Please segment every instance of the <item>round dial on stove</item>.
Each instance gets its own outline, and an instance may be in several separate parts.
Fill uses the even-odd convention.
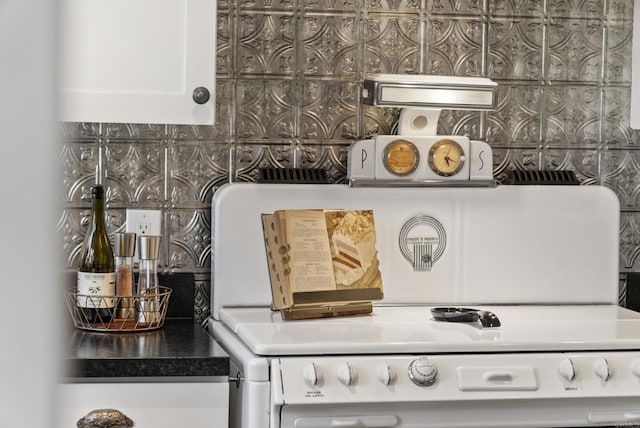
[[[338,379],[343,385],[348,386],[353,385],[357,383],[357,371],[352,365],[348,363],[343,363],[339,368],[337,373]]]
[[[385,385],[392,385],[395,381],[395,374],[393,370],[389,364],[384,363],[377,366],[376,375],[379,380]]]
[[[320,384],[322,380],[322,373],[320,369],[314,363],[310,363],[303,368],[303,377],[306,384],[311,387],[316,386]]]
[[[610,380],[613,374],[611,367],[606,359],[602,358],[595,363],[594,368],[595,373],[601,380],[606,381]]]
[[[576,371],[573,363],[570,358],[565,358],[567,359],[562,360],[559,367],[559,372],[562,378],[570,382],[574,380],[576,376]]]
[[[430,148],[428,162],[431,169],[438,175],[446,177],[452,176],[460,172],[464,165],[465,159],[464,151],[460,144],[453,140],[447,139],[436,141]]]
[[[418,149],[415,144],[410,141],[403,139],[397,139],[388,143],[385,147],[383,153],[383,164],[389,173],[399,176],[405,176],[414,172],[418,167],[420,158]]]
[[[408,371],[409,377],[413,383],[419,386],[431,386],[436,382],[438,374],[437,368],[432,364],[429,361],[426,357],[421,357],[412,361],[409,366]]]

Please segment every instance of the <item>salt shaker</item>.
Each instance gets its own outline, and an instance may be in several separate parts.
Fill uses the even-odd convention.
[[[135,251],[136,237],[136,233],[117,233],[115,238],[116,252],[115,258],[116,278],[116,294],[119,298],[115,316],[119,319],[129,319],[133,320],[135,317],[133,300],[134,288],[133,259]]]
[[[143,235],[138,237],[139,276],[136,291],[137,298],[136,311],[136,319],[138,323],[145,324],[156,324],[160,322],[160,312],[159,285],[158,281],[157,270],[159,251],[160,236]]]

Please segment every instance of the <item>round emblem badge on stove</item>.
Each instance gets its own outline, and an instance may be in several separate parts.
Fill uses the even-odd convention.
[[[446,233],[444,228],[440,222],[433,217],[426,215],[418,215],[408,220],[401,229],[399,235],[399,244],[400,250],[404,257],[413,265],[413,269],[417,271],[430,271],[434,263],[443,255],[446,245]]]

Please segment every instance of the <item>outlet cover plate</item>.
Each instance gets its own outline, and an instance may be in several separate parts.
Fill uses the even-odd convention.
[[[150,235],[161,236],[161,210],[133,209],[126,209],[126,220],[125,231],[136,233],[137,236],[146,235]]]

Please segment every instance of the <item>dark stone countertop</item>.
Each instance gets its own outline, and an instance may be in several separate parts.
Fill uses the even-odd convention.
[[[221,347],[207,333],[202,326],[189,319],[168,319],[160,329],[146,332],[116,333],[93,332],[72,328],[70,339],[63,362],[66,379],[71,381],[81,379],[105,380],[105,378],[142,378],[225,377],[229,375],[229,357]]]

